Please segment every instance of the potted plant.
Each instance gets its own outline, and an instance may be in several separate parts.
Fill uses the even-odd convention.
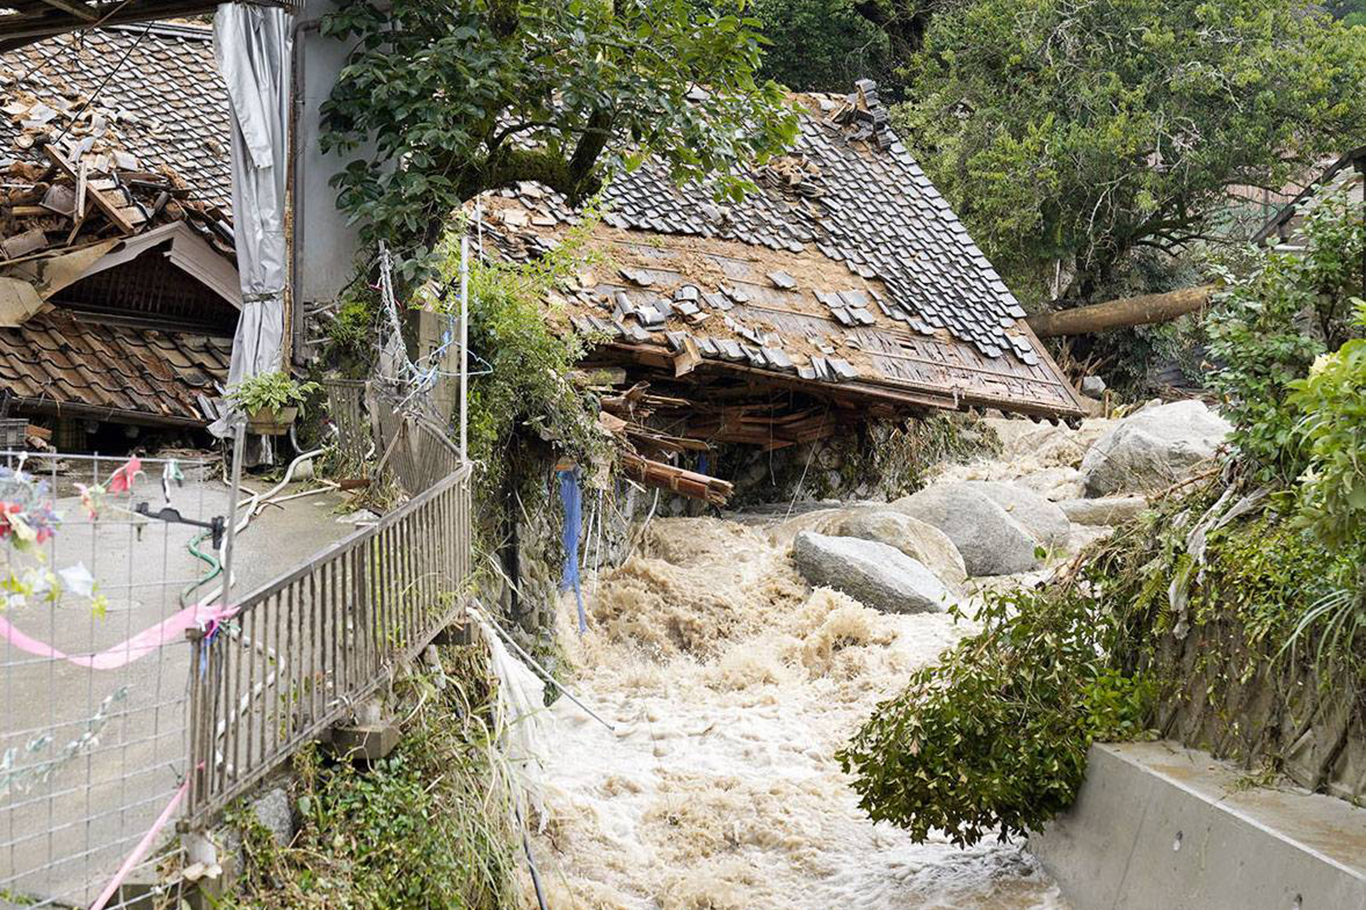
[[[243,380],[230,389],[226,398],[247,415],[248,429],[253,434],[277,436],[286,434],[297,417],[307,396],[321,387],[315,382],[299,383],[283,372],[277,371],[257,375]]]

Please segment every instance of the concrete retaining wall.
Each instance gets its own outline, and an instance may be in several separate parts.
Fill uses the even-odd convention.
[[[1249,787],[1237,768],[1171,742],[1093,746],[1086,779],[1074,808],[1030,840],[1030,847],[1056,879],[1073,910],[1359,910],[1366,907],[1366,811],[1343,800],[1289,788]]]

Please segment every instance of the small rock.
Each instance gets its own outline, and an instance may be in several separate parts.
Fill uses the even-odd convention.
[[[284,847],[290,844],[294,835],[294,823],[292,809],[286,792],[281,788],[274,788],[251,803],[250,810],[257,820],[271,835],[277,846]]]
[[[1075,524],[1089,526],[1112,526],[1126,522],[1141,513],[1147,506],[1147,500],[1142,497],[1106,497],[1090,499],[1074,499],[1060,502],[1059,506],[1068,519]]]
[[[1088,418],[1103,418],[1106,412],[1106,407],[1104,403],[1098,399],[1083,395],[1079,397],[1079,402],[1083,411]]]
[[[885,543],[849,537],[835,537],[804,531],[797,535],[793,551],[794,561],[801,574],[814,586],[826,586],[847,594],[869,607],[889,613],[910,613],[943,610],[951,594],[940,580],[921,563]]]
[[[1057,466],[1020,477],[1011,482],[1033,491],[1054,502],[1062,500],[1078,498],[1082,496],[1079,470],[1066,466]]]
[[[379,516],[373,512],[367,509],[363,509],[341,516],[337,519],[337,523],[359,525],[372,524],[379,521]]]
[[[1106,391],[1107,387],[1105,382],[1101,377],[1093,375],[1088,375],[1082,379],[1080,386],[1080,391],[1085,395],[1098,398]]]
[[[1066,548],[1070,553],[1077,553],[1094,543],[1109,537],[1114,533],[1114,527],[1099,525],[1077,525],[1072,529]]]

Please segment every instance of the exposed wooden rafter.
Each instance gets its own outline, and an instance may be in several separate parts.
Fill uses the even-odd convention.
[[[99,12],[86,3],[73,0],[41,0],[42,3],[81,19],[91,22],[97,21],[99,17]]]
[[[0,52],[6,52],[43,38],[103,25],[121,25],[162,20],[213,12],[222,0],[11,0],[3,5],[9,12],[0,12]],[[283,6],[297,12],[302,5],[301,0],[252,0],[253,5]]]

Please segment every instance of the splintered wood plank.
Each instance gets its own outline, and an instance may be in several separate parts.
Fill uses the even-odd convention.
[[[86,189],[87,198],[97,206],[123,234],[128,235],[135,233],[136,228],[122,213],[119,207],[102,192],[87,182]],[[80,178],[75,168],[52,146],[44,146],[44,151],[52,164],[74,181],[79,182]]]

